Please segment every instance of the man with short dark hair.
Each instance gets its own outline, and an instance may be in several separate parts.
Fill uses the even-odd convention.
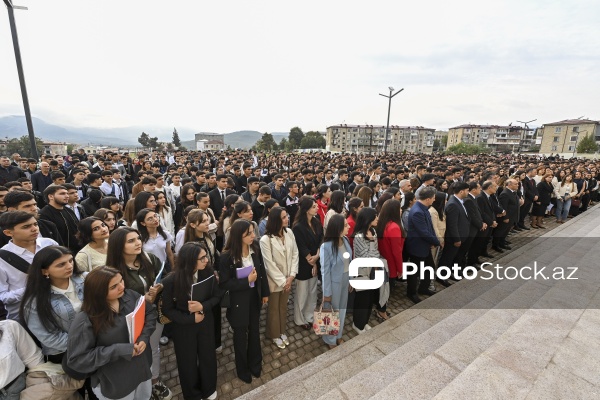
[[[27,267],[31,264],[35,254],[43,248],[52,245],[58,245],[56,241],[46,238],[40,237],[38,223],[35,217],[24,211],[11,211],[0,215],[0,224],[3,234],[11,238],[9,242],[2,247],[0,259],[0,300],[4,305],[8,313],[8,319],[19,320],[19,310],[27,279]]]
[[[464,182],[458,182],[452,185],[453,193],[449,198],[445,208],[446,229],[444,242],[445,244],[439,262],[439,266],[452,268],[455,262],[462,243],[468,238],[469,234],[470,223],[469,216],[464,205],[464,201],[468,195],[469,185]],[[455,275],[451,278],[457,281],[461,279],[460,275]]]
[[[22,177],[25,177],[25,173],[17,166],[11,165],[10,159],[6,156],[0,156],[0,185],[3,185],[8,182],[15,181]]]
[[[259,190],[258,195],[254,202],[251,205],[253,213],[253,221],[258,224],[261,218],[264,211],[265,204],[271,197],[271,188],[267,185],[263,185]]]
[[[50,185],[44,192],[44,196],[47,200],[47,204],[40,212],[40,218],[54,223],[57,227],[63,243],[68,248],[75,252],[79,251],[81,248],[76,237],[78,230],[77,228],[78,222],[76,215],[71,209],[64,207],[68,204],[69,196],[67,189],[61,185]]]
[[[231,194],[236,194],[236,192],[232,190],[227,188],[228,180],[228,176],[224,174],[221,174],[216,177],[217,183],[217,187],[209,192],[210,204],[210,208],[212,209],[216,219],[218,220],[223,210],[224,205],[224,201],[227,196]]]
[[[253,176],[250,176],[247,180],[246,185],[247,183],[247,189],[246,191],[242,193],[241,197],[247,202],[251,204],[253,203],[256,198],[258,194],[259,187],[259,183],[260,183],[258,178]]]

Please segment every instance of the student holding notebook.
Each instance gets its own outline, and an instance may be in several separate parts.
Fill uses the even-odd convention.
[[[215,347],[214,319],[212,315],[214,306],[219,304],[220,300],[219,291],[213,269],[210,264],[206,247],[198,242],[188,242],[181,247],[176,262],[176,267],[172,273],[163,280],[163,299],[162,308],[164,315],[172,321],[172,337],[174,344],[180,382],[184,398],[188,399],[216,399],[217,365]],[[192,300],[190,295],[193,289]]]
[[[255,229],[252,223],[244,219],[239,219],[232,224],[229,236],[220,260],[219,272],[221,289],[230,291],[230,306],[227,310],[227,318],[234,331],[234,347],[237,377],[247,383],[251,383],[253,377],[260,377],[262,369],[262,359],[259,329],[259,320],[261,305],[268,302],[269,290],[267,277],[260,251],[260,247],[255,244]],[[250,275],[238,275],[238,269],[251,266]]]

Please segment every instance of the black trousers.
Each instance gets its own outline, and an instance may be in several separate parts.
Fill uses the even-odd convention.
[[[172,336],[181,386],[184,398],[193,400],[207,398],[216,391],[217,371],[217,363],[214,342],[214,336],[213,317],[208,312],[204,320],[199,323],[182,325],[172,322]]]
[[[471,234],[464,240],[462,242],[454,262],[458,264],[460,267],[464,267],[468,265],[467,260],[467,253],[472,249],[472,245],[477,233]]]
[[[248,326],[233,326],[234,334],[233,340],[234,344],[235,359],[237,376],[241,378],[250,378],[250,373],[258,377],[262,370],[262,356],[259,329],[260,307],[258,306],[257,291],[253,290],[253,295],[250,300],[249,311],[249,322]]]
[[[483,232],[479,232],[475,238],[474,238],[470,248],[468,251],[467,260],[467,265],[471,266],[475,265],[476,261],[481,254],[485,253],[489,239],[492,229],[488,228]]]
[[[407,276],[407,295],[409,296],[417,294],[417,287],[419,292],[426,292],[428,289],[431,282],[431,278],[429,274],[425,274],[424,279],[420,280],[419,284],[420,264],[422,261],[424,265],[432,267],[435,269],[435,263],[430,251],[426,257],[420,257],[412,255],[409,255],[409,260],[418,266],[418,273]],[[455,247],[455,249],[459,249]]]
[[[531,202],[525,201],[525,202],[520,208],[519,216],[518,225],[524,225],[524,222],[527,215],[528,215],[531,208],[532,204]]]
[[[493,234],[492,245],[497,246],[503,244],[509,232],[513,225],[511,222],[505,223],[498,219],[498,226],[493,230]]]
[[[439,266],[445,266],[449,268],[452,268],[457,256],[459,253],[460,247],[456,247],[453,242],[446,241],[439,261]],[[430,265],[434,265],[433,263]]]
[[[372,308],[373,302],[373,298],[374,292],[377,293],[377,299],[379,296],[379,288],[374,290],[366,290],[358,291],[354,290],[355,294],[354,296],[353,313],[353,317],[354,325],[358,328],[362,330],[369,320]]]
[[[212,309],[213,319],[214,333],[215,349],[221,346],[222,342],[221,341],[222,316],[221,311],[221,306],[222,305],[218,304]]]

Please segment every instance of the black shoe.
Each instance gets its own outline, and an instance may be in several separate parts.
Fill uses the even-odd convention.
[[[504,251],[503,249],[498,246],[492,246],[492,249],[495,251],[499,253],[503,253]]]
[[[519,225],[519,228],[522,230],[530,230],[530,228],[529,228],[524,225]]]
[[[498,247],[502,247],[500,248],[507,250],[512,250],[512,249],[509,245],[505,244],[502,244]]]
[[[475,260],[471,260],[467,261],[467,265],[470,266],[475,266],[482,263],[482,261],[478,258]]]
[[[524,230],[520,227],[518,226],[516,226],[511,230],[519,232]]]
[[[255,377],[256,378],[260,378],[261,374],[261,371],[255,372],[256,371],[251,371],[251,375]]]
[[[507,240],[504,240],[503,243],[509,245],[513,243]]]
[[[427,290],[423,291],[418,291],[418,294],[421,295],[432,296],[436,294],[436,292],[430,290]]]
[[[436,282],[440,283],[442,286],[447,287],[451,286],[452,284],[446,280],[440,279],[436,279]]]
[[[238,375],[238,378],[244,382],[249,384],[252,383],[252,377],[249,373],[248,375]]]
[[[481,257],[489,258],[493,258],[493,256],[492,256],[486,251],[485,253],[481,254]]]
[[[421,300],[416,294],[412,295],[408,295],[407,297],[415,304],[418,304]]]

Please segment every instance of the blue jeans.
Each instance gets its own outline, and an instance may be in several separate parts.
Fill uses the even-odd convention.
[[[0,400],[19,400],[21,392],[25,389],[26,385],[25,380],[25,373],[21,373],[11,385],[0,390]]]
[[[571,206],[571,198],[567,199],[569,200],[565,200],[557,199],[557,202],[556,217],[558,221],[566,221],[568,216],[569,211]]]

